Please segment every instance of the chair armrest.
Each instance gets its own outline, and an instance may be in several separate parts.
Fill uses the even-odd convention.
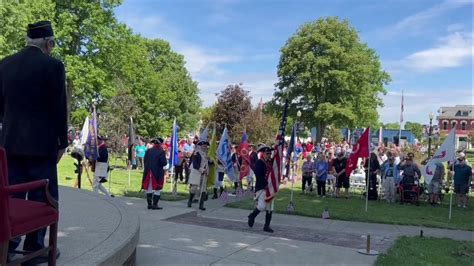
[[[49,181],[46,179],[42,179],[44,180],[41,180],[25,183],[14,185],[13,185],[6,187],[6,192],[9,194],[20,193],[24,193],[33,190],[46,187]]]
[[[9,186],[5,189],[7,193],[7,194],[24,193],[29,191],[43,188],[44,190],[44,198],[46,203],[57,210],[58,208],[58,203],[50,194],[48,186],[49,180],[45,179],[41,180],[31,182],[14,185]]]

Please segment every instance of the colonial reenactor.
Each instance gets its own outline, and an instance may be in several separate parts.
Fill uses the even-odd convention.
[[[273,207],[273,198],[267,202],[266,191],[268,184],[267,178],[269,178],[273,168],[272,163],[271,155],[272,155],[273,148],[263,145],[257,150],[263,154],[261,159],[258,159],[255,166],[256,183],[255,188],[255,193],[256,207],[252,213],[248,217],[248,223],[249,227],[253,227],[255,219],[260,212],[266,210],[265,223],[263,231],[273,233],[273,231],[270,227],[270,223],[272,218]]]
[[[67,108],[65,81],[65,68],[61,61],[50,56],[55,45],[55,41],[52,27],[50,21],[41,21],[36,23],[28,25],[26,40],[27,47],[15,54],[4,58],[0,62],[0,122],[2,126],[0,141],[0,146],[4,147],[8,156],[9,184],[13,185],[47,179],[50,195],[58,201],[57,164],[68,145]],[[42,229],[27,234],[23,246],[23,250],[36,251],[44,248],[44,241],[46,229]],[[34,193],[29,193],[28,200],[37,201],[42,201],[45,195],[41,190]],[[40,264],[48,261],[48,255],[37,258],[29,262]],[[10,243],[10,251],[16,249],[22,240],[19,238]],[[26,193],[19,193],[17,197],[26,198]]]
[[[144,169],[142,181],[142,188],[146,193],[148,208],[154,210],[163,209],[157,205],[160,199],[160,194],[164,184],[164,180],[165,172],[164,167],[168,164],[166,157],[165,152],[162,147],[163,139],[161,138],[155,138],[150,141],[153,146],[146,151],[144,159]]]
[[[209,142],[205,141],[198,141],[193,155],[191,161],[191,169],[189,181],[189,193],[188,207],[192,207],[193,199],[195,197],[196,193],[200,193],[199,208],[201,210],[205,210],[204,203],[206,196],[207,177],[208,163],[207,149],[208,149]]]
[[[107,182],[108,178],[109,167],[108,162],[108,152],[106,144],[107,137],[98,136],[98,140],[99,144],[98,149],[98,156],[97,160],[93,164],[94,175],[93,188],[94,193],[99,191],[99,190],[107,196],[112,196],[109,192],[103,185],[103,183]]]

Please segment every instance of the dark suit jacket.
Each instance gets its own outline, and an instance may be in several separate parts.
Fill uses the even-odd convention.
[[[144,159],[144,170],[143,172],[142,185],[145,180],[150,170],[158,183],[164,178],[165,172],[163,168],[167,165],[166,155],[163,149],[157,145],[152,148],[147,150]],[[146,190],[148,187],[141,187]]]
[[[8,153],[16,155],[41,156],[57,156],[58,150],[68,147],[67,132],[67,104],[65,84],[65,70],[62,62],[41,52],[37,47],[29,46],[18,53],[3,59],[0,63],[0,119],[3,123],[3,128],[0,134],[0,146],[4,146]]]

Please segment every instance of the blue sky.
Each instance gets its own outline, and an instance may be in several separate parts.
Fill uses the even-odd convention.
[[[123,5],[115,9],[118,19],[143,36],[151,38],[161,38],[170,42],[174,50],[184,55],[187,67],[194,79],[198,81],[204,106],[209,106],[216,101],[215,93],[220,91],[228,84],[241,83],[250,91],[255,105],[262,97],[264,101],[271,99],[277,79],[276,71],[280,49],[302,24],[327,16],[337,16],[348,21],[359,31],[361,39],[378,52],[384,70],[390,73],[392,81],[387,87],[388,93],[384,97],[385,107],[379,109],[381,122],[394,122],[399,120],[401,91],[405,91],[405,120],[427,123],[429,111],[436,113],[439,107],[460,104],[473,104],[473,34],[472,30],[473,0],[451,0],[447,1],[425,0],[362,0],[304,1],[262,0],[258,1],[232,0],[195,1],[191,0],[160,1],[144,0],[125,0]]]

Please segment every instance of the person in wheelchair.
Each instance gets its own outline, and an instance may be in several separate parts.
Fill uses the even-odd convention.
[[[403,171],[402,178],[399,187],[401,199],[401,203],[408,201],[413,201],[418,202],[419,194],[419,177],[421,177],[421,172],[417,165],[413,161],[413,157],[408,157],[399,164],[397,168],[401,171]]]

